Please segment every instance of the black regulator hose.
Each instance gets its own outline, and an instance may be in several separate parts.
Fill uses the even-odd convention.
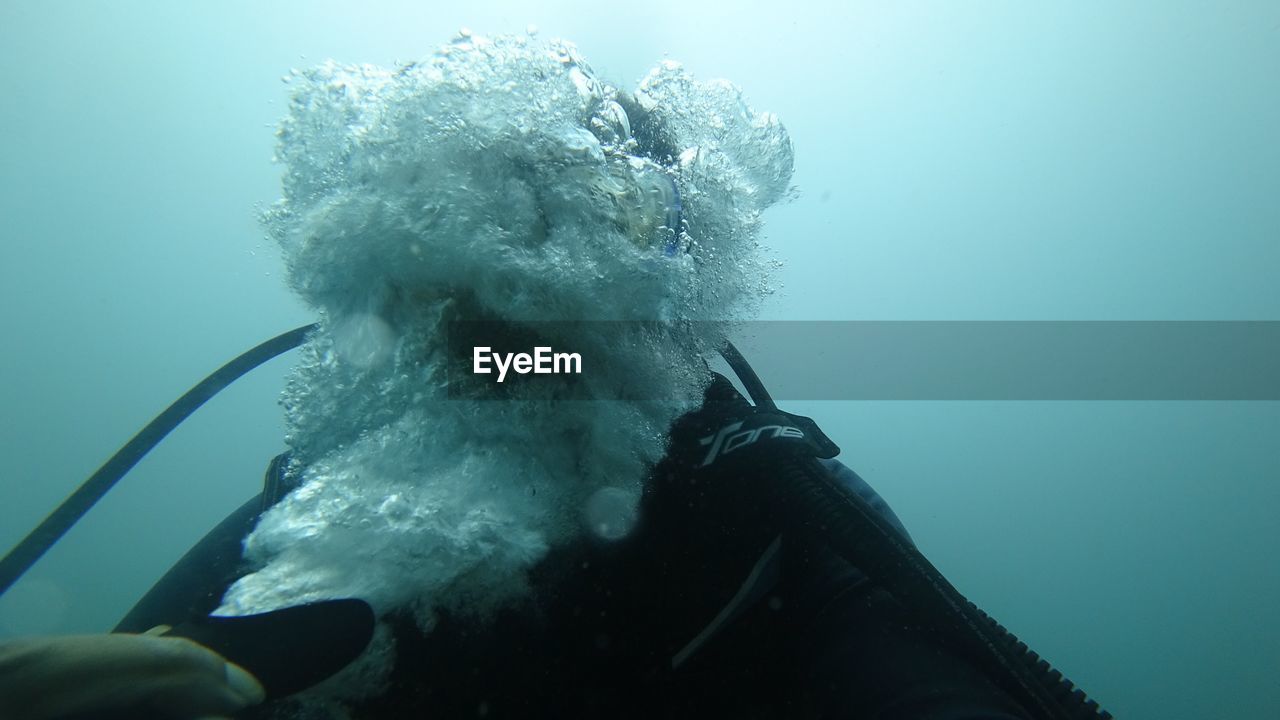
[[[0,596],[4,593],[135,465],[169,433],[204,403],[243,375],[269,360],[300,345],[308,332],[314,328],[314,324],[300,327],[277,336],[258,345],[225,364],[192,388],[157,416],[122,447],[55,509],[32,531],[0,560]]]
[[[721,355],[731,367],[743,385],[752,401],[757,406],[776,411],[777,407],[771,396],[754,370],[741,353],[732,342],[726,340],[720,351]]]
[[[817,459],[795,454],[782,462],[783,482],[771,484],[773,499],[784,511],[784,515],[827,542],[832,550],[865,572],[903,603],[934,623],[937,630],[955,641],[961,650],[973,656],[982,666],[993,668],[992,679],[1037,718],[1048,720],[1109,720],[1112,716],[996,622],[965,598],[927,559],[861,497],[836,483]]]

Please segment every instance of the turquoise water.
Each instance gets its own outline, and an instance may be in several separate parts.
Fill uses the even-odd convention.
[[[723,76],[741,85],[755,107],[779,113],[796,143],[798,200],[767,211],[766,239],[787,265],[764,316],[777,319],[1276,319],[1280,312],[1280,85],[1280,9],[1264,3],[1097,3],[1052,9],[1009,3],[746,5],[508,5],[426,10],[408,2],[364,10],[345,4],[9,3],[0,8],[0,148],[5,348],[0,363],[7,473],[0,483],[0,546],[10,545],[156,411],[223,360],[269,335],[313,319],[283,287],[280,255],[263,239],[254,208],[279,196],[279,166],[272,165],[273,129],[288,97],[279,76],[327,58],[387,65],[427,54],[465,25],[483,33],[522,32],[528,24],[574,41],[599,73],[629,87],[666,53],[703,78]],[[1280,418],[1275,402],[809,402],[790,406],[817,419],[845,449],[844,459],[887,497],[931,559],[963,590],[1122,718],[1269,717],[1280,698],[1273,672],[1280,662],[1277,502],[1280,465],[1273,452]],[[285,357],[234,387],[177,431],[0,603],[0,633],[104,631],[205,530],[257,489],[268,458],[283,447],[278,395],[290,360]]]

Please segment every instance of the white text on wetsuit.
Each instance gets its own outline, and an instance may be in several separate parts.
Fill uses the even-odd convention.
[[[535,347],[532,356],[528,353],[495,353],[488,347],[473,347],[473,373],[478,374],[492,374],[491,361],[497,369],[497,382],[502,384],[508,371],[513,370],[519,374],[581,374],[582,359],[579,353],[556,353],[549,347]]]
[[[806,436],[799,428],[791,426],[769,425],[739,432],[744,423],[736,422],[722,428],[713,436],[708,436],[700,439],[700,444],[711,446],[700,467],[709,466],[719,458],[745,446],[750,445],[761,439],[781,438],[802,439]]]

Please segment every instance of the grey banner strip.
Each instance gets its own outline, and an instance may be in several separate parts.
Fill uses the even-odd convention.
[[[730,337],[757,371],[772,395],[781,400],[1280,400],[1280,321],[759,321],[733,325]],[[450,397],[622,400],[650,398],[663,393],[660,371],[628,382],[591,383],[591,374],[604,372],[616,376],[637,359],[593,353],[574,344],[580,338],[616,338],[613,348],[631,347],[667,332],[688,332],[656,323],[459,323],[450,324]],[[472,349],[483,344],[498,350],[531,352],[536,345],[553,346],[556,351],[583,351],[581,376],[511,375],[503,385],[495,384],[496,375],[472,374]]]
[[[735,340],[776,398],[802,400],[1280,400],[1280,321],[901,321],[787,322],[746,323]]]

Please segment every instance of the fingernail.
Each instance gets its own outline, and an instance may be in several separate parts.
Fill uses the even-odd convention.
[[[244,699],[246,704],[259,704],[265,699],[265,692],[261,684],[247,671],[235,664],[228,662],[225,666],[225,673],[228,684],[233,691]]]

